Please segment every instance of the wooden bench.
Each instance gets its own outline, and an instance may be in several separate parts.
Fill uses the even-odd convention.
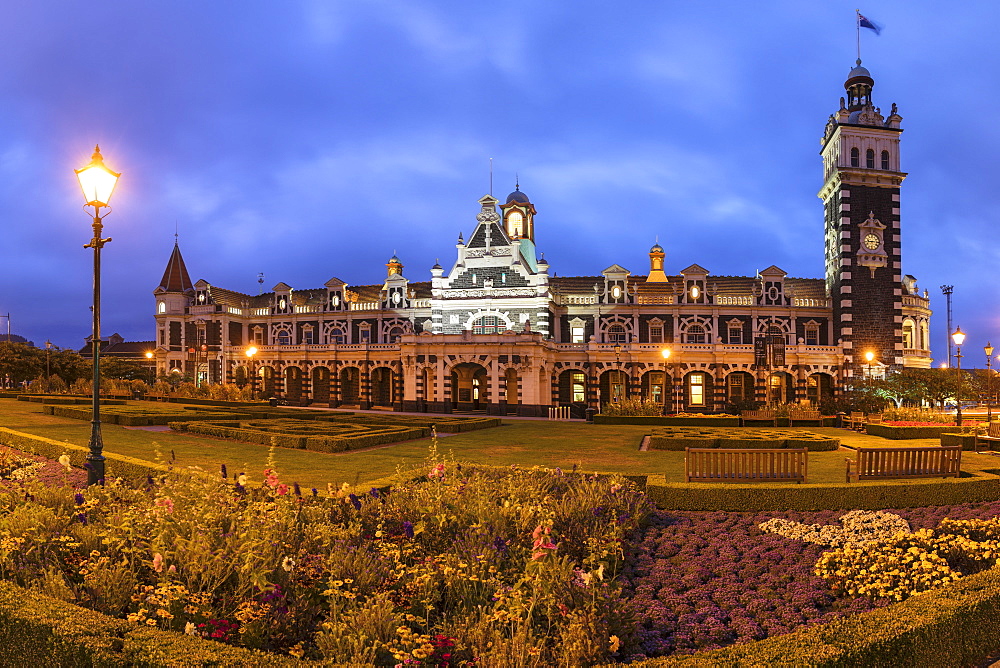
[[[740,420],[741,426],[745,426],[747,421],[766,421],[771,422],[772,426],[777,426],[777,418],[775,410],[762,409],[760,410],[747,410],[741,411]]]
[[[860,430],[863,426],[865,418],[865,414],[862,412],[853,412],[848,416],[844,416],[842,419],[842,426],[854,430]]]
[[[1000,443],[1000,421],[993,421],[988,424],[985,433],[980,433],[977,429],[975,433],[975,441],[974,448],[976,452],[980,452],[980,445],[981,441],[985,445],[991,445],[990,450],[996,449],[990,444]]]
[[[793,409],[788,412],[789,427],[794,426],[794,421],[818,421],[820,426],[822,426],[823,417],[820,411],[816,410],[797,410]]]
[[[168,401],[169,397],[168,393],[158,392],[149,392],[144,396],[148,400],[157,400]]]
[[[685,448],[685,482],[805,482],[807,473],[807,449],[737,449]]]
[[[931,446],[922,447],[858,448],[856,461],[846,457],[846,478],[848,482],[864,480],[874,480],[904,478],[959,477],[962,450],[960,446]]]

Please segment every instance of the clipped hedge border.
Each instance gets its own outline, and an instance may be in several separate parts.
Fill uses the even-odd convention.
[[[940,442],[942,446],[961,446],[963,451],[975,451],[976,437],[970,434],[948,433],[943,433],[940,437]]]
[[[187,413],[183,411],[176,411],[172,412],[151,410],[140,407],[128,407],[124,412],[108,411],[101,411],[101,422],[123,426],[137,426],[166,425],[172,422],[191,420],[234,419],[250,419],[248,414],[200,412],[196,413]],[[61,417],[84,420],[90,420],[92,416],[90,409],[66,406],[44,405],[42,410],[46,414]]]
[[[706,415],[702,417],[639,416],[613,416],[598,414],[594,416],[594,424],[613,425],[671,426],[716,427],[740,427],[740,418],[736,416],[720,416]]]
[[[844,666],[961,666],[977,665],[1000,646],[1000,626],[992,622],[1000,613],[1000,569],[993,568],[938,589],[895,604],[760,641],[695,654],[644,660],[629,665],[648,668],[663,666],[745,666],[796,665],[823,667]]]
[[[929,438],[936,438],[947,432],[956,432],[959,428],[954,425],[928,426],[897,426],[882,424],[865,424],[865,429],[868,434],[894,440]]]
[[[805,511],[850,509],[879,510],[892,508],[934,506],[1000,500],[1000,477],[992,472],[978,471],[968,478],[950,479],[948,483],[935,479],[905,480],[889,483],[804,484],[792,486],[775,483],[755,483],[751,485],[725,484],[667,483],[662,475],[647,477],[646,492],[658,507],[670,510],[739,511],[801,510]]]
[[[289,657],[236,647],[184,634],[153,629],[112,617],[25,589],[7,581],[0,581],[0,630],[3,634],[3,641],[0,645],[0,666],[97,666],[114,668],[132,666],[229,666],[266,667],[317,666],[316,662],[295,660]]]
[[[263,431],[245,427],[240,421],[209,421],[169,422],[170,428],[174,430],[236,440],[255,444],[330,453],[377,446],[430,436],[430,429],[418,427],[411,428],[390,426],[378,431],[341,436],[307,436],[269,431]]]
[[[806,448],[811,451],[834,451],[840,446],[839,440],[808,431],[780,432],[768,429],[732,429],[707,427],[701,429],[683,428],[660,430],[650,434],[648,446],[650,450],[683,451],[686,447],[707,448],[761,449]]]
[[[247,406],[242,408],[220,407],[228,414],[221,419],[295,419],[321,421],[346,421],[364,425],[389,426],[417,426],[429,428],[435,425],[440,433],[457,433],[500,426],[503,418],[493,417],[464,417],[433,414],[428,416],[390,413],[380,414],[357,413],[349,411],[336,411],[300,410],[285,408]],[[198,410],[197,406],[186,406],[186,410]],[[235,414],[238,412],[248,414],[250,417]],[[228,411],[234,411],[231,416]]]
[[[69,455],[71,465],[83,468],[90,448],[0,427],[0,443],[22,451],[56,460],[63,454]],[[140,481],[151,475],[157,475],[167,472],[169,468],[149,462],[104,451],[107,475],[121,478],[131,481]]]

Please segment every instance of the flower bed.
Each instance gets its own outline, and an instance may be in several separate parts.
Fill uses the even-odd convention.
[[[285,655],[353,665],[464,665],[486,655],[498,665],[582,665],[610,661],[628,642],[633,626],[617,605],[620,587],[614,580],[623,558],[622,541],[649,513],[648,501],[625,480],[554,471],[471,467],[434,459],[417,480],[397,485],[390,494],[340,488],[325,498],[282,483],[270,469],[259,487],[240,475],[233,486],[201,475],[164,477],[139,490],[117,485],[80,491],[33,486],[0,495],[0,578],[108,614],[119,614],[138,627],[170,630]]]
[[[688,447],[697,448],[768,449],[793,448],[806,448],[812,451],[825,451],[836,450],[839,446],[838,440],[807,431],[795,430],[780,430],[745,428],[733,429],[705,427],[701,428],[668,427],[654,430],[649,437],[649,449],[681,451]]]
[[[826,545],[764,532],[759,525],[765,522],[806,525],[798,538],[825,533],[809,529],[812,524],[850,527],[858,538],[879,538],[869,521],[839,523],[846,511],[792,512],[757,513],[656,512],[627,559],[623,573],[629,608],[639,619],[636,648],[630,659],[684,654],[763,639],[887,605],[890,599],[836,594],[830,583],[814,573],[821,555],[832,548]],[[909,523],[911,532],[938,527],[946,517],[955,520],[988,519],[1000,515],[1000,502],[891,510]]]

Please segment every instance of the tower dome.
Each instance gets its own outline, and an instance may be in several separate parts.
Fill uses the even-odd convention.
[[[519,190],[519,187],[516,187],[515,191],[511,192],[506,199],[506,203],[531,203],[527,195]]]

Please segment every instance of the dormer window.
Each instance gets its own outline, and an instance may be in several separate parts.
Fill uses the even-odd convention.
[[[882,151],[881,156],[881,170],[890,170],[890,159],[888,151]]]
[[[875,153],[873,149],[868,149],[866,152],[866,167],[870,169],[875,169]]]
[[[850,151],[850,167],[860,167],[860,153],[858,147],[853,147]]]
[[[166,306],[165,302],[161,301],[160,300],[157,304],[157,313],[162,314],[166,313]]]
[[[197,299],[199,303],[200,304],[204,304],[206,300],[206,296],[204,292],[200,292],[198,295]]]

